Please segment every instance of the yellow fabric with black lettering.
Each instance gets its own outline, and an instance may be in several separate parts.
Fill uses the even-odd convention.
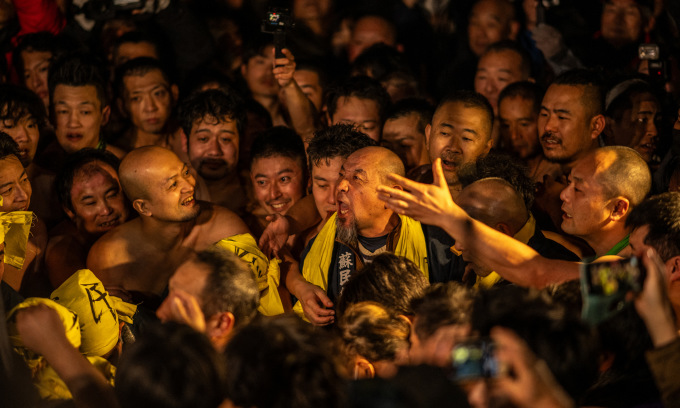
[[[37,389],[41,399],[50,400],[64,400],[73,398],[67,386],[51,366],[46,365],[34,376],[34,384]],[[112,386],[115,385],[114,381],[116,369],[108,360],[97,356],[85,356],[88,360],[99,372],[103,374],[108,383]]]
[[[15,212],[0,213],[0,242],[5,242],[5,249],[4,262],[18,269],[22,269],[26,255],[27,244],[33,219],[33,213],[29,211],[13,211]]]
[[[118,342],[120,329],[118,312],[116,306],[130,316],[126,320],[131,320],[130,312],[134,313],[136,306],[129,304],[125,304],[119,299],[115,302],[105,289],[101,281],[88,269],[82,269],[75,272],[50,295],[51,299],[76,313],[79,319],[81,335],[81,342],[80,351],[87,356],[103,356],[113,349]]]
[[[284,312],[278,289],[280,282],[280,275],[279,260],[276,259],[270,260],[260,250],[254,238],[251,234],[239,234],[219,241],[215,244],[235,254],[242,260],[248,264],[256,280],[260,294],[260,302],[258,310],[262,315],[271,316],[281,314]]]
[[[334,213],[328,220],[316,237],[308,253],[302,266],[302,275],[309,282],[327,291],[328,285],[328,271],[331,265],[336,234],[336,223],[337,213]],[[427,247],[421,223],[409,217],[400,215],[401,224],[400,235],[393,253],[408,259],[414,262],[427,278],[429,278],[429,270],[427,258]],[[293,308],[294,312],[307,321],[303,312],[301,303],[298,301]]]

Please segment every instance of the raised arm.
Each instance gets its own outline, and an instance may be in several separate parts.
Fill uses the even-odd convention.
[[[377,187],[381,198],[394,212],[407,215],[426,224],[439,226],[455,239],[457,243],[465,248],[474,262],[492,269],[509,281],[522,286],[542,288],[550,284],[560,283],[579,278],[579,263],[547,259],[541,256],[530,247],[473,219],[452,200],[441,167],[441,160],[437,159],[433,165],[434,183],[430,185],[415,182],[394,174],[388,176],[391,180],[401,185],[406,191],[384,186]]]
[[[282,51],[287,58],[276,58],[273,73],[281,88],[282,101],[286,107],[291,123],[293,129],[306,141],[311,139],[316,129],[315,117],[316,118],[314,105],[312,103],[302,91],[293,77],[296,65],[292,54],[289,50],[284,48]]]

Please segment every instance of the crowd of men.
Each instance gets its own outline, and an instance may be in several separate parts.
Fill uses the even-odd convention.
[[[680,8],[670,0],[537,1],[533,0],[435,0],[143,1],[123,4],[113,1],[0,0],[0,120],[0,319],[0,404],[4,407],[63,406],[102,407],[575,407],[680,407],[680,98]]]

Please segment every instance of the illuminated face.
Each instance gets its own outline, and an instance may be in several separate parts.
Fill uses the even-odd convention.
[[[660,120],[659,114],[660,108],[658,101],[652,94],[642,93],[634,97],[632,101],[632,108],[624,111],[620,121],[611,120],[611,132],[612,144],[630,147],[638,151],[645,161],[650,163],[657,146],[658,136],[657,122]]]
[[[19,211],[26,211],[29,205],[32,192],[32,188],[25,170],[18,158],[13,155],[0,159],[0,195],[3,201],[0,211],[4,212]]]
[[[42,100],[45,107],[49,107],[49,95],[47,78],[50,64],[53,56],[51,52],[47,51],[22,51],[21,56],[24,68],[23,77],[23,81],[27,88],[34,92]]]
[[[146,170],[146,182],[148,195],[147,206],[153,217],[162,221],[179,222],[194,220],[200,212],[200,208],[194,197],[195,180],[189,170],[189,165],[182,162],[175,154],[169,151],[160,151]]]
[[[176,88],[172,88],[159,70],[153,70],[141,75],[130,75],[123,78],[125,88],[124,99],[125,110],[127,111],[134,126],[139,130],[149,133],[161,133],[169,119],[174,101],[173,90],[176,92]]]
[[[37,121],[33,116],[26,114],[17,120],[16,122],[11,119],[7,119],[0,121],[0,130],[10,135],[15,142],[19,145],[19,159],[26,168],[32,161],[36,153],[40,134]]]
[[[358,130],[366,134],[372,139],[376,141],[380,141],[381,130],[380,113],[378,103],[373,100],[360,98],[352,96],[348,97],[342,97],[338,98],[335,112],[331,118],[331,125],[342,123],[354,125]]]
[[[469,46],[475,55],[481,56],[490,44],[507,39],[514,39],[507,10],[496,0],[483,0],[476,3],[473,8],[469,19],[468,30]]]
[[[436,158],[441,158],[443,171],[448,184],[453,185],[458,184],[458,172],[463,165],[476,161],[479,157],[487,154],[492,146],[493,142],[490,133],[490,125],[487,116],[481,109],[473,107],[467,107],[461,102],[450,102],[438,108],[433,117],[432,124],[426,127],[426,132],[430,161],[434,162]]]
[[[499,52],[490,52],[486,54],[479,60],[475,77],[474,87],[475,91],[485,96],[493,108],[495,113],[498,114],[498,97],[501,91],[509,84],[526,79],[521,71],[522,59],[518,53],[510,50],[504,50]]]
[[[312,168],[312,193],[315,201],[316,207],[322,219],[326,219],[337,211],[336,194],[337,187],[339,183],[341,168],[345,160],[341,157],[335,157],[329,160],[323,159],[317,164],[314,164]]]
[[[250,91],[255,97],[259,96],[270,97],[278,96],[279,86],[273,74],[274,60],[273,46],[265,48],[262,54],[256,55],[249,59],[247,63],[242,66],[242,75],[245,80]]]
[[[118,67],[128,61],[136,58],[145,57],[159,59],[158,53],[154,45],[148,42],[138,42],[140,43],[127,42],[120,45],[117,51],[114,62],[114,67]]]
[[[95,236],[99,236],[119,225],[127,220],[128,214],[123,193],[115,170],[104,163],[97,162],[89,164],[84,168],[80,169],[73,180],[70,194],[73,210],[64,208],[67,214],[80,230]]]
[[[293,5],[293,15],[298,20],[318,19],[325,17],[329,11],[331,6],[331,0],[294,0]]]
[[[501,123],[500,132],[503,141],[517,156],[523,160],[534,157],[542,152],[541,146],[538,135],[538,129],[537,122],[538,116],[534,111],[532,101],[518,96],[504,98],[501,102],[499,107],[500,125]]]
[[[219,121],[211,116],[207,116],[194,122],[188,140],[188,152],[189,160],[200,176],[207,180],[220,180],[232,174],[237,165],[239,153],[239,135],[236,121],[227,117],[223,118]]]
[[[617,47],[632,43],[638,40],[642,32],[642,28],[643,22],[641,14],[634,0],[606,0],[601,19],[601,33],[603,38],[613,45]]]
[[[360,235],[373,227],[374,222],[385,214],[385,205],[378,197],[376,190],[381,183],[381,179],[378,169],[380,163],[374,163],[371,156],[366,154],[360,150],[349,156],[341,168],[340,181],[337,188],[336,198],[337,206],[337,221],[339,226],[348,229],[355,225]]]
[[[363,51],[375,44],[383,43],[391,46],[395,46],[395,39],[387,23],[383,19],[375,17],[369,16],[359,19],[353,28],[350,42],[347,51],[349,62],[353,62]]]
[[[253,185],[254,194],[261,207],[269,214],[277,214],[285,215],[288,210],[304,195],[304,190],[306,183],[302,169],[298,160],[283,156],[272,156],[254,159],[251,168],[251,178]]]
[[[55,118],[55,131],[58,142],[67,153],[73,153],[87,147],[96,149],[100,138],[100,129],[108,120],[110,110],[109,106],[102,107],[95,86],[90,85],[80,86],[69,86],[60,84],[55,87],[52,104]]]
[[[301,90],[310,100],[314,105],[317,111],[320,111],[322,105],[323,91],[319,81],[319,76],[317,72],[306,70],[296,70],[294,73],[294,78]]]
[[[614,200],[606,198],[602,184],[597,179],[602,170],[598,168],[598,158],[596,154],[590,154],[577,162],[569,176],[569,183],[560,195],[563,213],[561,227],[565,233],[580,237],[590,243],[592,242],[592,237],[600,232],[606,224],[615,204]]]
[[[563,163],[569,163],[581,157],[591,149],[594,137],[591,127],[591,119],[587,115],[586,108],[583,103],[583,88],[578,86],[552,84],[548,89],[544,97],[540,111],[538,121],[539,132],[543,132],[540,139],[544,155],[551,161]]]
[[[386,120],[383,129],[381,145],[388,148],[394,152],[400,157],[406,168],[413,168],[428,162],[427,153],[427,146],[425,134],[419,131],[420,116],[416,113],[411,113],[401,117]]]

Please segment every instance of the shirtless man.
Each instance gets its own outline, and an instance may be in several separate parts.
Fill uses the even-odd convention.
[[[122,186],[134,209],[139,213],[139,217],[124,224],[107,233],[92,246],[86,264],[101,280],[109,292],[124,299],[153,298],[160,296],[167,286],[170,277],[181,263],[194,251],[200,251],[223,239],[237,234],[248,233],[247,227],[239,217],[227,209],[194,199],[195,180],[189,170],[189,165],[182,162],[172,151],[156,146],[146,146],[130,152],[121,163],[119,173]]]
[[[128,217],[128,207],[119,180],[117,170],[120,162],[112,153],[94,149],[83,149],[70,157],[57,178],[56,184],[61,206],[69,219],[64,221],[51,230],[45,256],[45,261],[48,277],[53,287],[57,288],[77,270],[86,268],[87,255],[94,242],[107,232],[126,221]]]

